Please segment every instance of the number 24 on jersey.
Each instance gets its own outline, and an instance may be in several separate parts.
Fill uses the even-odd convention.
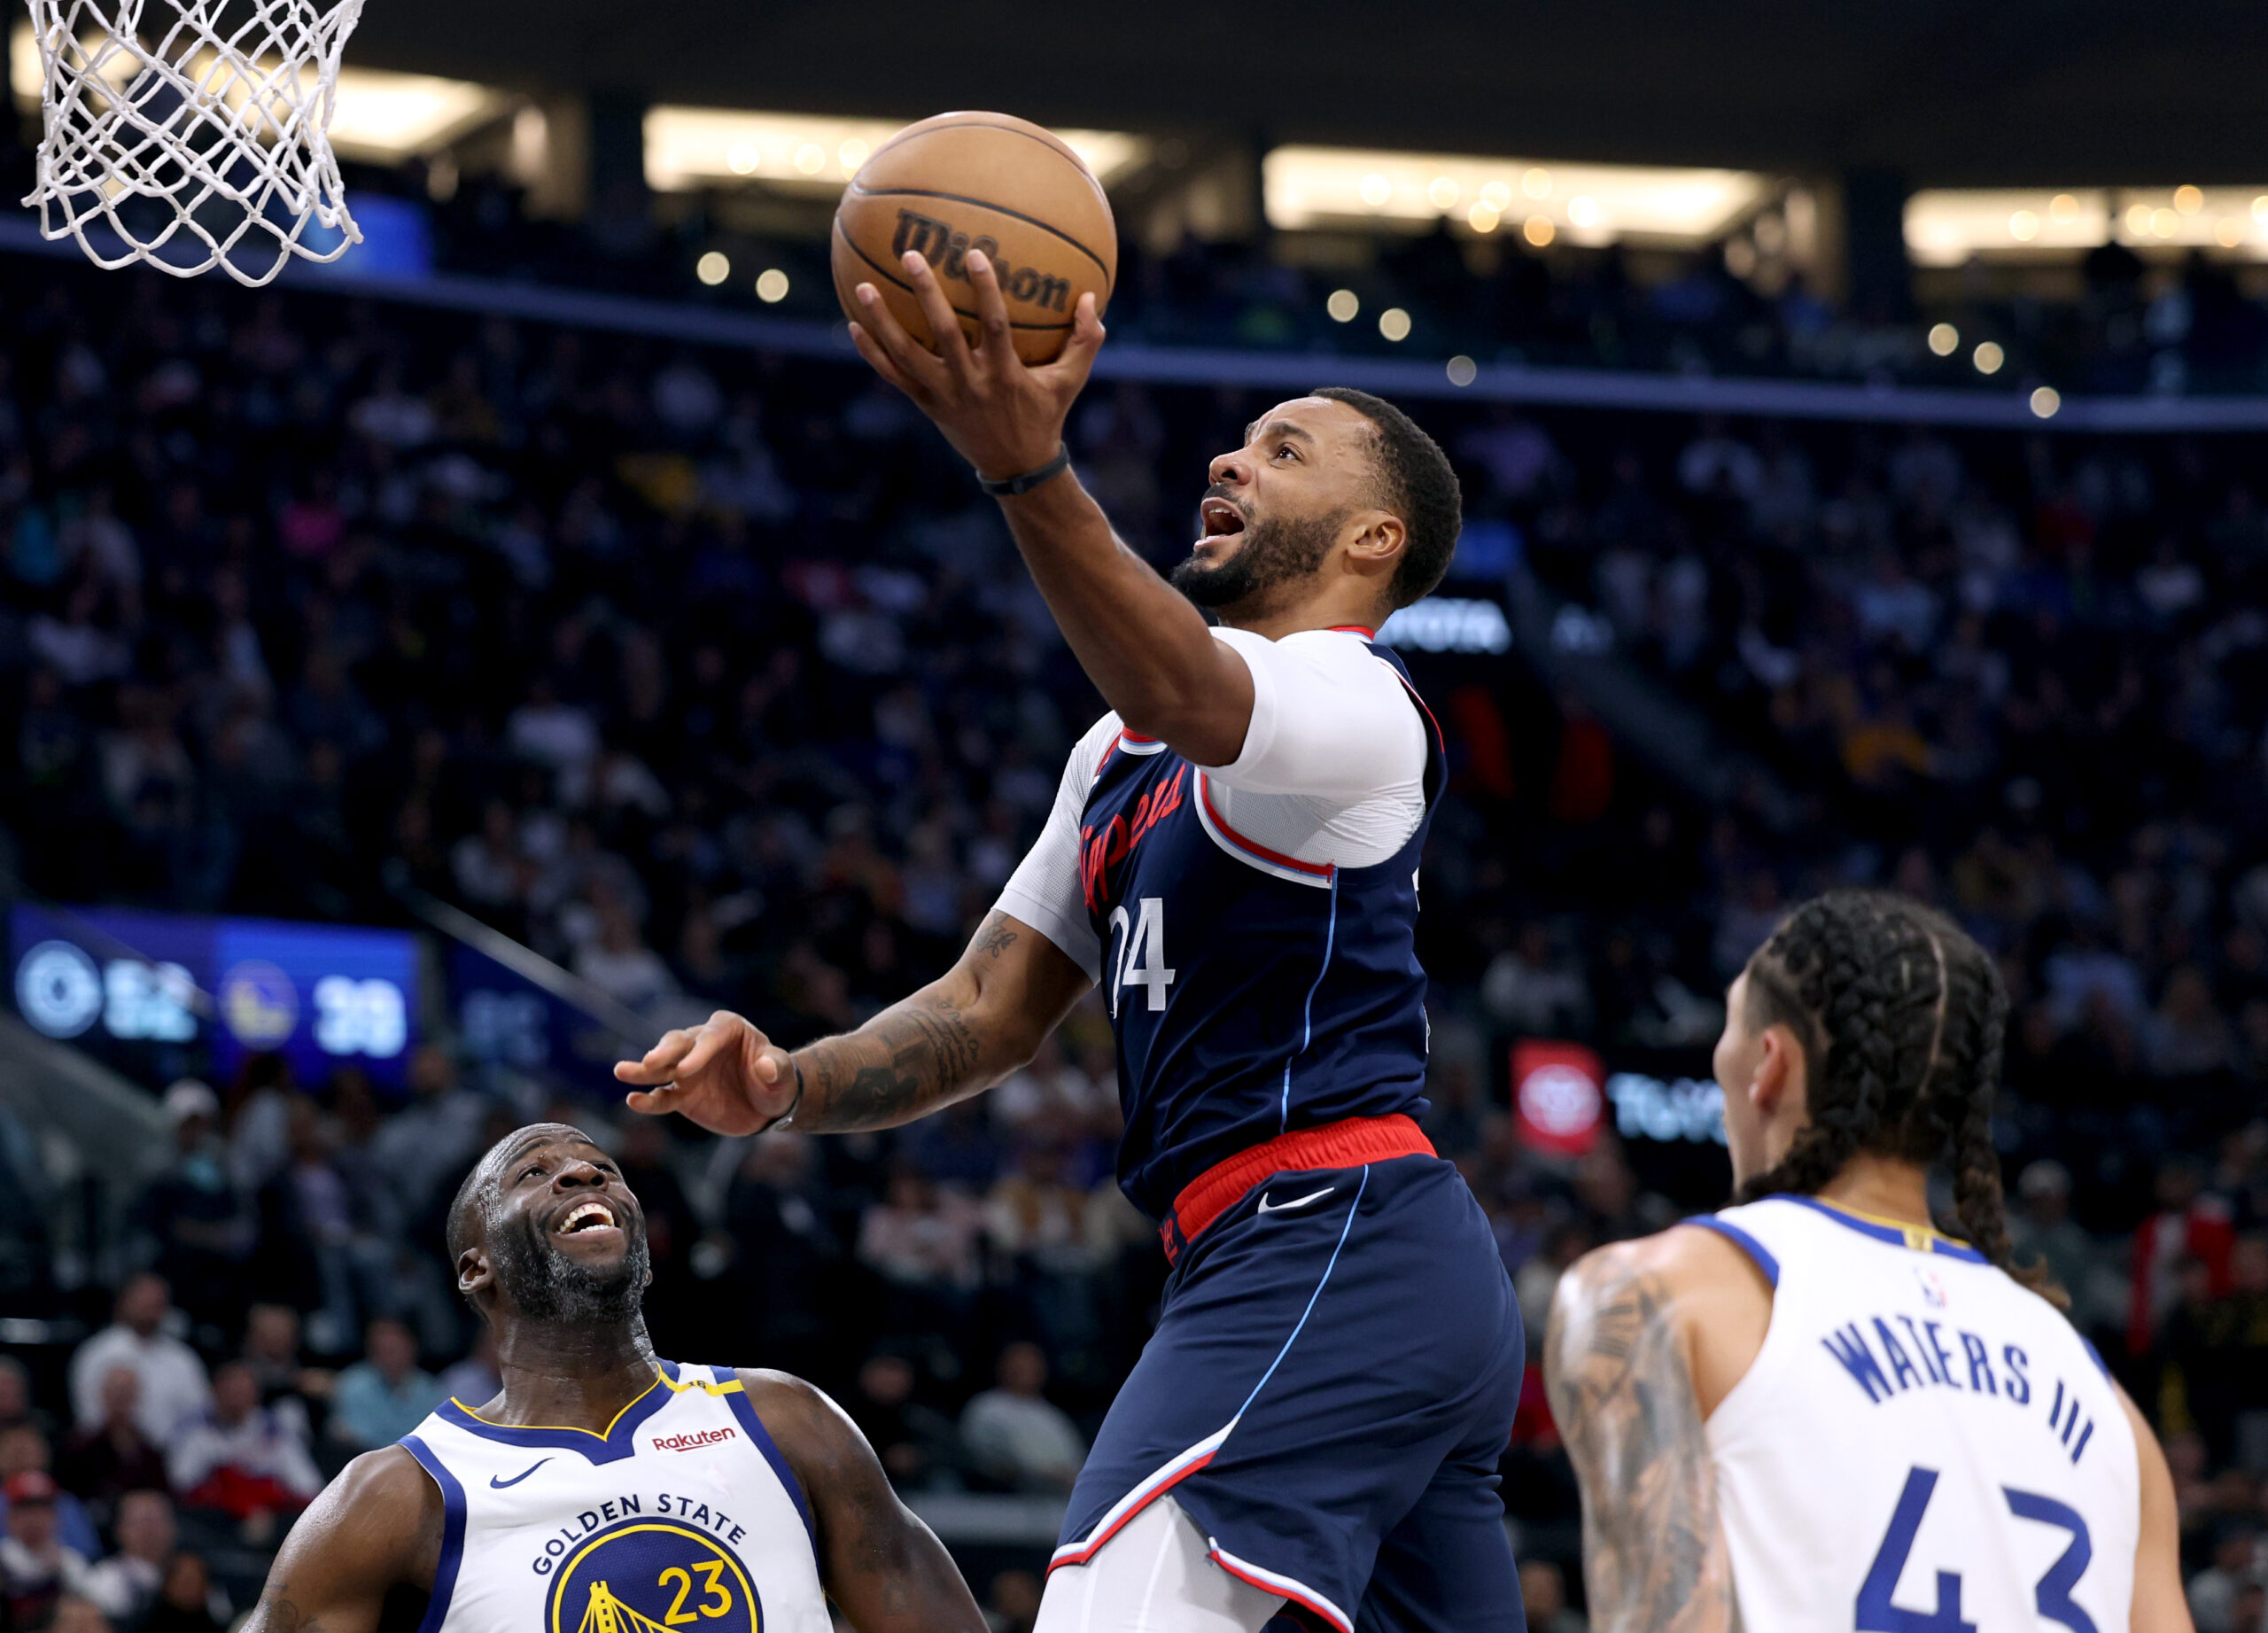
[[[1110,996],[1114,1020],[1120,1014],[1123,988],[1142,987],[1147,993],[1146,1009],[1162,1013],[1177,971],[1166,965],[1163,898],[1146,896],[1138,900],[1138,915],[1130,915],[1123,904],[1113,910],[1110,921],[1118,949],[1114,964]]]

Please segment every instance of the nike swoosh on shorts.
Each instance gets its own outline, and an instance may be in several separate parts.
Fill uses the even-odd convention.
[[[1333,1186],[1325,1187],[1301,1197],[1279,1204],[1271,1204],[1270,1197],[1265,1194],[1256,1210],[1260,1215],[1301,1209],[1334,1194],[1337,1187]]]
[[[491,1475],[491,1488],[501,1489],[516,1485],[527,1479],[552,1458],[545,1458],[522,1473],[508,1480]]]

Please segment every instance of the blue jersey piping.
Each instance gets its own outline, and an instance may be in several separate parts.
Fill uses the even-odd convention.
[[[1332,1273],[1359,1209],[1371,1169],[1366,1163],[1337,1244],[1300,1318],[1278,1352],[1231,1420],[1231,1425],[1243,1416],[1287,1356],[1306,1325]]]
[[[399,1442],[424,1469],[442,1492],[445,1508],[444,1536],[429,1602],[417,1633],[439,1633],[447,1617],[462,1559],[468,1504],[461,1483],[418,1435],[407,1435]]]
[[[1335,945],[1336,913],[1339,890],[1339,871],[1334,867],[1329,883],[1330,901],[1326,931],[1326,943],[1322,963],[1303,1003],[1301,1043],[1299,1049],[1287,1059],[1284,1070],[1278,1131],[1288,1131],[1289,1098],[1293,1065],[1307,1051],[1312,1040],[1312,1004],[1330,967]]]

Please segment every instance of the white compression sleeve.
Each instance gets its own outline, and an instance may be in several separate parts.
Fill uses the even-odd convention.
[[[1210,1561],[1206,1537],[1171,1496],[1158,1498],[1130,1520],[1086,1564],[1059,1567],[1049,1575],[1034,1633],[1256,1633],[1283,1608],[1284,1600],[1232,1575]]]
[[[1208,796],[1220,820],[1242,836],[1302,861],[1363,867],[1384,861],[1402,847],[1424,818],[1427,735],[1418,709],[1398,673],[1354,634],[1333,631],[1305,631],[1273,642],[1248,632],[1216,627],[1212,634],[1245,660],[1254,683],[1254,706],[1244,744],[1233,764],[1206,771]]]
[[[1103,752],[1121,729],[1115,712],[1098,721],[1071,750],[1053,805],[1037,839],[1004,887],[995,907],[1039,930],[1093,979],[1099,979],[1101,947],[1086,915],[1080,875],[1080,822]]]
[[[1276,641],[1246,631],[1216,627],[1213,636],[1242,657],[1251,673],[1254,690],[1253,712],[1241,750],[1232,764],[1207,769],[1216,783],[1238,791],[1359,799],[1401,789],[1419,790],[1426,759],[1425,733],[1408,689],[1395,672],[1352,634],[1322,630],[1301,632]]]

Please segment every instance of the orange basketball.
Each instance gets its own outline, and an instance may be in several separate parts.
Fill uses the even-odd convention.
[[[846,188],[835,220],[830,258],[838,299],[854,321],[864,317],[854,293],[858,283],[873,283],[894,315],[918,342],[935,350],[935,338],[904,273],[902,257],[909,250],[921,253],[937,275],[971,341],[978,337],[975,298],[964,261],[967,250],[980,249],[993,261],[1021,360],[1040,364],[1057,358],[1069,338],[1079,296],[1092,292],[1099,315],[1109,298],[1115,275],[1116,239],[1112,213],[1099,181],[1070,146],[1040,126],[1000,113],[963,112],[941,114],[908,126],[875,149]]]

